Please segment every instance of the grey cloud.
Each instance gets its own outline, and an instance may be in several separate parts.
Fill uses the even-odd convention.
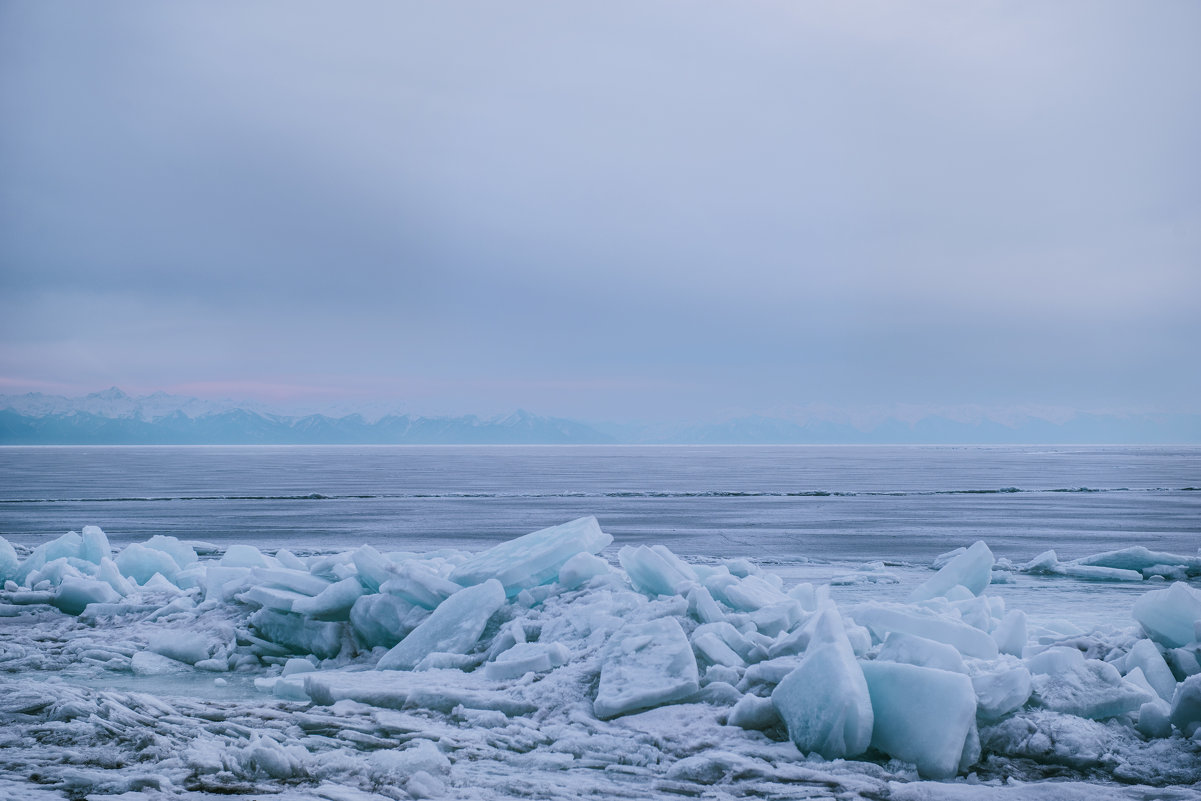
[[[431,403],[529,406],[549,412],[669,416],[678,408],[764,407],[817,400],[1194,404],[1201,378],[1181,366],[1201,336],[1201,171],[1194,142],[1201,141],[1201,9],[1185,2],[1135,10],[1118,3],[996,6],[750,3],[136,3],[105,7],[53,2],[7,2],[0,15],[0,199],[1,373],[49,382],[174,383],[271,376],[283,383],[426,387]]]

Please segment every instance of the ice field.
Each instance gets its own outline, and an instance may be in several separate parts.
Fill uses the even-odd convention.
[[[1201,448],[590,448],[0,448],[0,591],[0,799],[280,798],[284,799],[523,798],[1168,799],[1201,797],[1201,755],[1196,738]]]
[[[614,545],[594,517],[585,517],[479,551],[381,552],[369,545],[301,558],[282,548],[272,555],[244,542],[217,550],[161,535],[116,550],[97,526],[69,533],[22,554],[0,541],[0,716],[0,793],[13,798],[199,797],[270,793],[280,798],[931,798],[1195,798],[1201,796],[1201,592],[1186,582],[1201,575],[1201,556],[1157,552],[1138,546],[1062,563],[1049,552],[1022,564],[996,559],[983,541],[943,554],[901,601],[835,602],[829,584],[792,583],[744,558],[688,562],[662,545]],[[989,588],[1038,575],[1139,585],[1128,619],[1088,631],[1066,620],[1036,621]],[[896,587],[901,581],[869,563],[859,585]]]

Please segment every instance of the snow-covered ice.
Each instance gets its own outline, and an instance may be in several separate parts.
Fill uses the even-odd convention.
[[[979,542],[936,559],[937,573],[884,600],[863,600],[890,581],[831,582],[857,588],[859,601],[839,606],[825,585],[787,583],[748,559],[689,561],[661,545],[624,545],[614,552],[595,518],[580,518],[475,553],[392,553],[367,546],[305,556],[239,543],[220,553],[163,535],[113,551],[103,531],[91,525],[28,550],[0,542],[0,798],[67,799],[258,796],[298,799],[713,797],[889,799],[1201,798],[1201,593],[1187,583],[1198,571],[1195,559],[1132,547],[1062,564],[1051,551],[1016,569]],[[1148,583],[1125,619],[1092,631],[1006,607],[989,583],[1016,571]],[[883,564],[869,562],[861,575],[884,575]]]

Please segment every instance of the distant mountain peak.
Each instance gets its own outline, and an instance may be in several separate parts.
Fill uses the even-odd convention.
[[[102,400],[128,400],[132,398],[118,387],[112,386],[110,388],[90,394],[86,397]]]

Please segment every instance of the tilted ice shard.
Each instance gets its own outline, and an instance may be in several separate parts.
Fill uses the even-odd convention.
[[[602,531],[595,517],[589,516],[534,532],[503,543],[470,558],[455,569],[449,577],[451,581],[464,586],[478,584],[493,578],[503,585],[506,595],[512,597],[522,590],[540,585],[555,579],[560,568],[572,557],[581,552],[596,554],[612,543],[612,537]]]
[[[991,551],[983,541],[977,541],[964,552],[954,557],[933,576],[913,591],[909,600],[914,602],[944,595],[953,587],[957,585],[965,587],[975,595],[979,595],[989,585],[995,560]]]
[[[316,596],[309,598],[302,598],[293,602],[292,611],[305,615],[315,620],[347,620],[352,606],[363,594],[363,588],[357,576],[343,580],[329,586]]]
[[[970,679],[963,674],[899,663],[875,661],[862,663],[862,671],[868,684],[875,721],[871,739],[872,746],[889,755],[916,765],[920,775],[926,778],[948,778],[958,772],[966,750],[970,750],[972,736],[975,730],[976,696]]]
[[[816,753],[828,759],[854,757],[867,750],[873,731],[873,707],[863,672],[846,637],[842,621],[834,606],[830,605],[818,613],[809,645],[800,664],[783,679],[771,694],[772,702],[796,746],[803,752]]]
[[[1015,609],[1007,612],[992,632],[992,636],[1000,652],[1020,657],[1026,644],[1027,638],[1027,619],[1023,610]]]
[[[316,596],[331,585],[329,581],[311,574],[306,570],[283,568],[273,568],[257,567],[252,569],[250,575],[255,582],[260,584],[278,587],[308,596]]]
[[[699,688],[699,676],[692,648],[678,621],[672,616],[643,622],[627,624],[617,631],[605,646],[602,657],[599,687],[593,707],[597,717],[607,719],[630,712],[680,701],[696,693]]]
[[[506,599],[504,587],[499,580],[493,578],[461,590],[442,602],[432,614],[380,659],[377,668],[383,670],[412,670],[428,655],[435,652],[466,653],[478,640],[492,615],[504,605]]]
[[[1182,582],[1176,582],[1166,589],[1148,592],[1138,599],[1133,605],[1133,615],[1151,638],[1169,647],[1180,647],[1194,641],[1197,636],[1195,626],[1201,619],[1201,593]]]
[[[391,563],[370,545],[363,545],[353,553],[352,560],[357,570],[359,578],[365,588],[370,592],[378,592],[381,584],[391,577]]]
[[[1170,702],[1176,689],[1176,680],[1159,650],[1150,639],[1141,639],[1134,644],[1126,658],[1126,670],[1141,669],[1143,675],[1151,687],[1162,700]]]
[[[693,647],[697,655],[701,656],[710,664],[741,667],[745,665],[745,660],[734,651],[715,633],[710,631],[692,637]]]

